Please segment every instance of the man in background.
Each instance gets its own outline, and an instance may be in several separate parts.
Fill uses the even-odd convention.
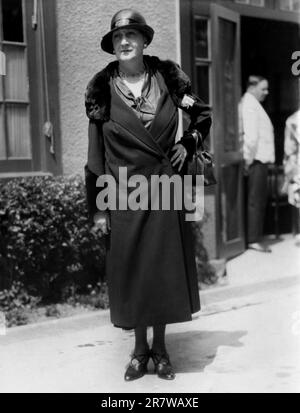
[[[296,234],[296,245],[300,247],[300,109],[290,116],[286,121],[284,151],[284,163],[283,161],[285,176],[285,182],[283,192],[287,192],[288,196],[288,201],[293,207],[294,231]]]
[[[269,87],[268,82],[264,77],[251,75],[248,80],[247,91],[243,96],[240,105],[240,116],[242,124],[243,142],[243,152],[245,171],[248,175],[247,202],[248,230],[248,248],[254,249],[263,252],[271,252],[270,248],[263,244],[263,228],[266,209],[268,190],[268,164],[275,162],[274,131],[272,123],[268,115],[261,104],[265,99],[269,92]]]

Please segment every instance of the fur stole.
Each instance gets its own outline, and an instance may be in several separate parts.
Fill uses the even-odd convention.
[[[88,84],[85,96],[85,100],[86,112],[89,119],[102,122],[108,121],[110,117],[110,102],[111,98],[110,93],[110,79],[113,75],[119,62],[115,61],[110,63],[101,71],[96,74]],[[145,62],[150,72],[154,74],[158,70],[163,77],[171,97],[175,105],[179,107],[185,94],[191,94],[191,84],[188,77],[177,64],[169,60],[162,61],[158,57],[145,55],[147,56],[144,56]]]

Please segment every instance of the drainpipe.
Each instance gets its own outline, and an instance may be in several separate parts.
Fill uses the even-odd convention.
[[[45,31],[44,18],[43,5],[42,0],[34,0],[33,4],[32,23],[32,29],[37,31],[38,24],[40,24],[41,44],[42,65],[43,69],[43,79],[45,98],[46,120],[43,126],[43,133],[45,137],[50,141],[50,146],[49,150],[52,155],[55,155],[54,134],[53,125],[50,119],[50,104],[49,100],[48,79],[48,71],[46,55],[46,48]]]

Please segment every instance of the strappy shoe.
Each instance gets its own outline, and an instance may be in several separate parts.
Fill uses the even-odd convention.
[[[138,355],[136,354],[132,354],[130,362],[125,372],[125,373],[124,377],[125,381],[132,381],[138,379],[142,377],[148,372],[147,367],[148,362],[150,357],[150,352],[147,353]]]
[[[169,358],[169,356],[166,352],[162,354],[156,353],[151,350],[150,355],[153,361],[155,369],[155,373],[159,376],[157,377],[167,380],[171,380],[175,379],[175,374]]]

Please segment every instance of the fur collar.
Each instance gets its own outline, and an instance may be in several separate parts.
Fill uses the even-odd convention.
[[[108,121],[110,117],[110,79],[117,67],[118,63],[119,62],[115,61],[109,64],[101,71],[96,74],[88,84],[85,96],[85,103],[87,116],[92,120],[103,122]],[[182,100],[185,94],[191,93],[191,87],[190,80],[177,64],[169,60],[162,61],[157,57],[144,55],[145,62],[152,73],[159,71],[163,77],[172,99],[176,106],[180,106]]]

